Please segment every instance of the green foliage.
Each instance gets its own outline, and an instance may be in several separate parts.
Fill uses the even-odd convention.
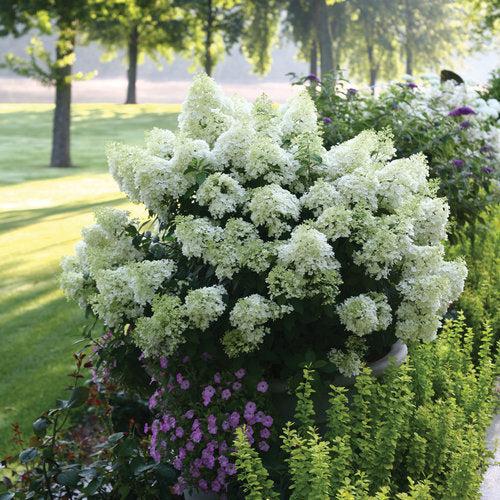
[[[344,388],[332,386],[325,430],[322,439],[314,425],[303,426],[313,418],[311,385],[313,374],[310,369],[304,369],[304,379],[297,390],[299,425],[288,423],[283,431],[282,446],[288,468],[290,499],[390,499],[478,499],[480,484],[490,456],[485,445],[485,436],[496,402],[492,389],[495,376],[494,364],[491,357],[492,341],[491,329],[487,324],[481,332],[476,363],[473,354],[474,333],[466,325],[464,316],[460,313],[455,321],[447,321],[438,339],[433,343],[411,346],[408,361],[399,367],[391,365],[381,379],[375,379],[367,368],[357,377],[351,394]],[[243,444],[239,441],[236,446],[238,455]],[[253,465],[246,463],[246,469],[251,470]]]
[[[144,495],[152,499],[167,499],[172,497],[168,492],[177,475],[172,467],[155,462],[149,457],[133,420],[128,420],[122,431],[116,427],[111,416],[117,407],[111,408],[104,393],[99,393],[95,386],[81,385],[83,369],[91,366],[91,362],[85,362],[85,353],[75,354],[76,368],[70,375],[74,380],[68,399],[58,401],[57,406],[45,413],[33,423],[33,435],[29,441],[31,446],[22,450],[16,459],[8,456],[3,463],[5,467],[0,496],[5,495],[9,498],[82,498],[95,499],[102,498],[132,500]],[[79,435],[69,433],[67,423],[85,406],[86,411],[92,411],[94,419],[98,418],[100,425],[96,429],[102,432],[94,446],[92,455],[85,448],[84,441],[74,440]],[[24,439],[18,426],[13,426],[15,443],[20,446],[24,445]]]
[[[245,497],[249,500],[259,500],[280,498],[273,490],[274,485],[257,452],[250,444],[245,433],[245,429],[241,427],[236,430],[235,445],[237,450],[236,457],[236,467],[243,486]]]

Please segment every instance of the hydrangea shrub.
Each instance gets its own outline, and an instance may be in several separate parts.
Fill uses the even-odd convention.
[[[264,95],[252,104],[224,94],[209,77],[198,75],[181,112],[178,132],[155,128],[147,134],[145,148],[112,143],[108,149],[110,172],[131,201],[144,204],[151,217],[147,231],[125,212],[112,209],[98,211],[95,225],[85,229],[75,256],[64,259],[62,285],[68,297],[88,309],[125,342],[131,342],[150,359],[208,352],[224,363],[236,358],[266,365],[269,377],[278,377],[300,365],[305,355],[326,362],[330,370],[350,374],[357,373],[361,360],[385,353],[396,338],[410,341],[434,339],[448,305],[460,295],[467,272],[463,262],[445,260],[444,247],[449,209],[446,200],[437,197],[425,156],[418,154],[396,160],[393,139],[387,132],[365,131],[348,141],[325,150],[314,104],[307,92],[299,94],[279,109]]]

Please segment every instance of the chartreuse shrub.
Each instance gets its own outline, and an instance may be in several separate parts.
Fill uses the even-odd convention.
[[[288,423],[283,430],[281,440],[287,468],[288,485],[286,493],[278,490],[258,455],[249,444],[244,426],[238,429],[235,442],[238,477],[249,499],[279,498],[280,493],[290,499],[422,499],[478,499],[480,485],[490,454],[486,448],[485,435],[496,402],[492,389],[495,376],[495,367],[490,355],[492,339],[491,328],[487,325],[482,329],[478,360],[474,365],[472,356],[474,334],[465,324],[461,313],[456,321],[447,320],[435,344],[411,345],[409,360],[399,367],[392,365],[380,380],[372,376],[367,367],[357,376],[353,389],[331,386],[329,406],[321,433],[313,424],[316,417],[311,398],[314,388],[313,372],[305,368],[303,381],[297,389],[297,407],[294,423]]]
[[[350,87],[347,82],[333,78],[325,78],[321,83],[315,80],[310,89],[323,123],[325,147],[329,147],[353,138],[362,131],[368,129],[382,130],[389,128],[394,134],[394,143],[397,157],[405,157],[422,152],[428,160],[431,177],[439,182],[439,195],[448,198],[452,223],[450,233],[454,240],[465,234],[469,237],[475,230],[475,226],[482,223],[485,210],[498,199],[498,166],[500,159],[500,129],[498,123],[500,104],[493,91],[495,83],[492,79],[491,94],[483,94],[471,86],[450,81],[441,84],[438,79],[430,76],[416,83],[412,80],[402,83],[394,84],[374,95]],[[301,79],[297,83],[303,83],[306,79]]]

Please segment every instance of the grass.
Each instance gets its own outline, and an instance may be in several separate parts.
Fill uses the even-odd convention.
[[[59,262],[62,256],[72,253],[82,227],[92,222],[94,209],[100,206],[126,207],[133,212],[140,213],[140,207],[129,205],[107,172],[104,151],[105,143],[115,140],[138,144],[142,143],[144,131],[153,127],[175,128],[177,105],[73,105],[72,156],[76,167],[69,169],[52,169],[47,167],[50,150],[51,106],[39,104],[1,104],[0,109],[0,128],[2,135],[0,146],[0,457],[15,450],[10,440],[10,425],[17,421],[23,430],[29,432],[32,421],[64,394],[68,374],[72,365],[71,353],[78,348],[74,345],[85,323],[82,311],[64,299],[58,287]]]

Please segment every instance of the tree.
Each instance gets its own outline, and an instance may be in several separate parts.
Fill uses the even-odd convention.
[[[188,24],[188,30],[192,37],[191,54],[196,64],[200,65],[209,77],[213,72],[214,68],[224,53],[229,51],[237,42],[242,32],[244,21],[244,0],[176,0],[175,4],[184,10]]]
[[[55,87],[55,106],[53,120],[52,145],[50,167],[71,167],[70,142],[71,99],[72,81],[90,76],[89,75],[73,74],[72,69],[75,59],[75,45],[78,29],[95,14],[94,9],[103,4],[98,0],[18,0],[12,5],[11,16],[2,21],[3,29],[15,35],[34,27],[40,34],[52,34],[56,36],[55,54],[52,58],[39,39],[33,38],[27,49],[28,59],[17,57],[12,54],[7,54],[4,65],[20,75],[36,79],[43,84]]]
[[[450,54],[457,55],[465,49],[463,42],[467,33],[467,12],[455,0],[405,0],[398,2],[401,22],[399,28],[399,35],[402,56],[405,64],[406,73],[411,75],[417,70],[428,69],[443,63]]]
[[[156,61],[159,55],[170,61],[175,51],[182,51],[186,46],[190,34],[186,27],[181,9],[177,8],[172,0],[114,0],[107,2],[106,9],[93,19],[88,28],[87,39],[99,41],[107,50],[106,57],[110,59],[116,56],[117,49],[126,49],[127,66],[127,92],[125,104],[136,104],[136,87],[138,64],[145,54]]]
[[[349,55],[348,53],[349,68],[355,75],[361,77],[367,74],[370,87],[374,90],[378,77],[394,75],[398,69],[397,34],[396,28],[399,22],[397,8],[398,0],[379,0],[375,2],[368,0],[349,0],[347,6],[350,18],[349,23],[348,36]]]

